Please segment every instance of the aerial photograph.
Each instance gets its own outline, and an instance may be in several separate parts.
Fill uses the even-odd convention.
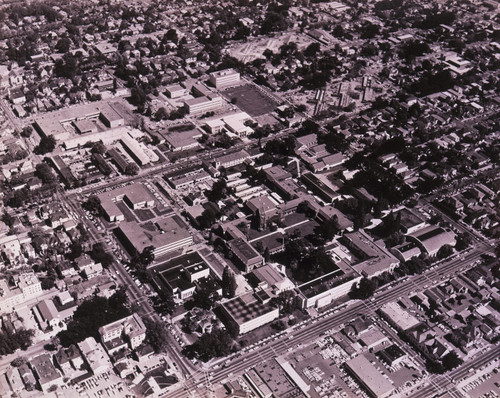
[[[0,0],[0,398],[500,398],[500,0]]]

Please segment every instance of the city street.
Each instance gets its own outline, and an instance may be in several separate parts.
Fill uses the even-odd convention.
[[[394,301],[403,296],[408,296],[409,291],[417,291],[434,284],[440,284],[443,276],[451,276],[463,272],[464,267],[468,267],[482,255],[489,247],[483,244],[478,246],[472,251],[460,258],[445,262],[435,269],[431,269],[422,274],[413,276],[404,282],[398,284],[391,289],[382,289],[375,297],[373,304],[367,306],[367,302],[359,301],[351,302],[343,309],[339,311],[330,311],[293,328],[290,332],[284,334],[250,350],[246,349],[231,356],[229,360],[223,359],[211,362],[212,368],[205,366],[211,377],[211,383],[219,383],[224,381],[230,373],[236,375],[258,364],[284,354],[295,347],[309,344],[325,332],[356,318],[360,313],[369,316],[374,314],[376,309],[389,302]],[[199,371],[190,378],[184,386],[178,387],[164,396],[169,398],[188,397],[191,392],[196,396],[208,396],[205,387],[205,377],[203,372]],[[431,376],[427,392],[431,395],[449,387],[449,380],[446,384],[435,376]],[[484,358],[489,358],[489,354],[485,354],[483,361],[477,360],[465,364],[460,367],[465,374],[476,363],[484,363]],[[423,398],[427,395],[418,395]]]

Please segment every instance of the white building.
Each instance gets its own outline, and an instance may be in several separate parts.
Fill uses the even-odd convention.
[[[106,325],[99,328],[99,332],[102,342],[106,343],[118,338],[124,337],[128,339],[131,350],[137,347],[144,341],[146,334],[146,328],[141,318],[135,313],[131,315],[114,322]]]
[[[20,274],[16,279],[16,287],[10,288],[6,280],[0,280],[0,314],[13,311],[17,305],[18,306],[26,301],[38,297],[42,292],[41,284],[40,282],[34,273]]]
[[[190,99],[183,102],[190,116],[191,115],[201,115],[205,113],[219,110],[222,108],[223,102],[222,98],[220,96],[212,95],[208,95]]]
[[[232,86],[237,85],[240,81],[240,74],[233,69],[227,69],[218,71],[211,73],[209,79],[210,83],[214,85],[218,89]]]

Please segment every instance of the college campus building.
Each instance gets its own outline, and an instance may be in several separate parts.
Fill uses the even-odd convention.
[[[126,220],[122,212],[119,208],[116,203],[122,201],[128,205],[132,209],[139,209],[149,207],[154,207],[155,203],[155,199],[149,190],[142,184],[133,184],[118,188],[111,191],[102,193],[98,195],[105,218],[111,222],[122,221]]]
[[[201,115],[208,112],[214,112],[221,109],[223,104],[222,97],[216,95],[210,94],[208,95],[195,98],[184,101],[184,104],[188,114],[194,116]]]
[[[99,333],[101,337],[101,341],[110,353],[109,347],[113,347],[115,341],[128,342],[129,348],[134,349],[141,345],[146,336],[146,328],[141,318],[135,313],[131,315],[114,322],[106,325],[99,328]]]
[[[11,288],[6,280],[0,280],[0,314],[11,312],[18,306],[26,301],[37,297],[42,294],[41,282],[33,272],[31,273],[26,273],[15,277],[16,287]]]
[[[441,247],[445,245],[455,246],[456,242],[454,233],[450,231],[449,232],[438,226],[432,225],[407,235],[408,241],[415,243],[423,252],[430,256],[436,255]]]
[[[130,253],[141,253],[146,247],[153,246],[155,257],[159,257],[173,251],[183,248],[192,244],[193,239],[189,232],[177,216],[171,216],[157,221],[146,228],[142,225],[132,222],[121,223],[116,234]]]
[[[237,328],[239,334],[245,334],[261,326],[273,321],[279,317],[279,308],[271,306],[269,302],[271,297],[265,290],[259,290],[255,292],[250,292],[225,302],[221,306],[225,320]]]
[[[253,246],[243,239],[241,238],[230,240],[227,244],[229,248],[234,255],[238,261],[243,267],[245,272],[250,272],[254,268],[258,266],[263,264],[264,260],[262,256],[253,248]]]
[[[240,73],[232,69],[227,69],[218,71],[210,73],[209,78],[210,83],[216,87],[217,89],[230,87],[239,84],[240,80]]]

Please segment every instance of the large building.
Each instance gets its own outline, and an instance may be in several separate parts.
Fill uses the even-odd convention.
[[[99,375],[104,373],[111,369],[111,364],[110,360],[103,347],[99,344],[96,341],[93,337],[89,337],[78,344],[78,348],[79,348],[82,354],[90,369],[94,375]]]
[[[228,246],[231,251],[239,262],[243,266],[245,273],[250,271],[257,266],[262,265],[264,261],[263,257],[248,243],[244,239],[240,238],[236,238],[228,242]]]
[[[408,312],[404,310],[401,306],[394,302],[390,302],[383,305],[379,310],[382,316],[392,325],[398,330],[405,331],[414,327],[420,324],[420,321]]]
[[[158,161],[159,157],[152,151],[147,148],[144,144],[140,143],[132,137],[128,136],[123,136],[120,140],[124,149],[130,156],[138,165],[143,166],[149,164],[149,163]]]
[[[384,375],[363,355],[360,355],[346,362],[346,367],[349,371],[368,393],[371,397],[378,398],[385,398],[390,396],[394,388],[392,381]]]
[[[16,287],[10,287],[6,280],[0,280],[0,314],[1,314],[13,311],[17,306],[25,302],[42,294],[42,290],[40,282],[34,273],[20,274],[15,279]]]
[[[45,353],[34,358],[30,359],[30,365],[36,378],[42,392],[46,392],[50,387],[55,386],[60,386],[64,384],[62,376],[59,372],[55,367],[51,359],[50,355]]]
[[[240,74],[233,69],[227,69],[218,71],[210,73],[209,79],[210,83],[214,85],[217,89],[230,87],[239,84],[240,80]]]
[[[142,344],[146,336],[146,328],[141,318],[135,313],[131,315],[106,325],[99,328],[99,334],[100,334],[102,343],[106,346],[106,344],[111,342],[116,339],[121,339],[127,341],[131,349],[134,349]]]
[[[226,155],[222,155],[214,160],[214,166],[217,168],[223,167],[226,168],[230,167],[235,166],[242,163],[251,158],[250,154],[242,149],[241,151],[230,153]]]
[[[222,108],[223,102],[222,97],[216,95],[212,95],[198,97],[196,98],[185,100],[184,103],[186,109],[189,114],[195,116],[204,114],[208,112],[214,112],[219,110]]]
[[[221,306],[224,313],[225,320],[237,328],[239,334],[244,334],[249,332],[278,318],[279,316],[279,309],[269,304],[270,297],[265,290],[260,290],[256,292],[250,292],[225,302]]]
[[[450,231],[449,232],[438,226],[432,225],[425,228],[420,229],[408,235],[407,236],[408,241],[415,243],[423,252],[430,256],[436,255],[441,247],[445,245],[455,246],[456,242],[454,233]]]
[[[115,109],[113,103],[92,103],[84,105],[77,105],[52,112],[46,113],[36,118],[34,126],[38,133],[44,136],[53,135],[57,141],[63,141],[71,137],[74,128],[81,134],[96,131],[95,121],[100,120],[109,128],[112,128],[124,125],[124,119]]]
[[[192,244],[193,240],[189,232],[177,216],[174,216],[155,221],[152,228],[145,228],[139,224],[131,222],[122,223],[118,229],[117,234],[120,239],[130,253],[141,253],[146,247],[153,246],[155,258],[176,250],[181,249]]]
[[[155,199],[149,190],[142,184],[131,184],[111,191],[102,193],[98,195],[101,203],[101,207],[107,220],[111,222],[118,221],[123,221],[125,218],[122,212],[118,207],[116,203],[122,201],[126,203],[131,209],[139,209],[147,207],[154,207],[155,203]]]
[[[358,232],[347,233],[339,240],[362,261],[352,266],[357,272],[366,277],[373,277],[387,271],[392,271],[399,264],[399,260],[386,250],[383,242],[376,242],[368,235],[363,231],[356,231]]]
[[[201,256],[196,252],[192,252],[175,258],[168,261],[152,267],[153,276],[153,283],[158,291],[166,291],[177,299],[182,301],[192,297],[196,289],[197,282],[210,276],[210,269]]]

